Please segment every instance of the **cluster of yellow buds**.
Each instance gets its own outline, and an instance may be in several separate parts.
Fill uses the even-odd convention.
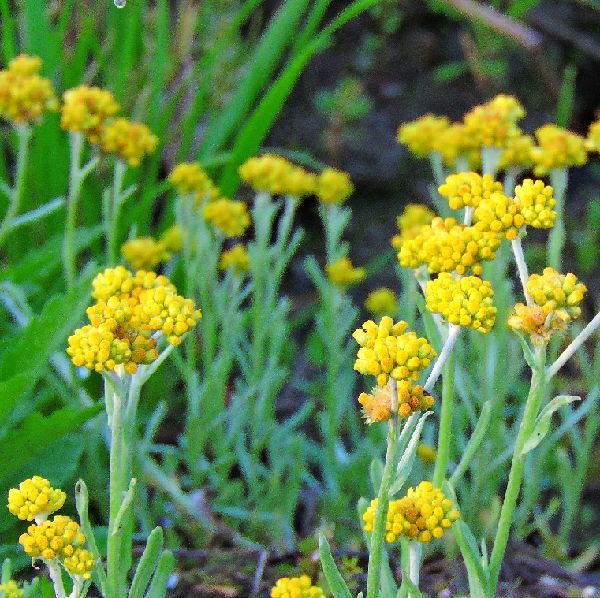
[[[9,580],[5,583],[0,584],[0,593],[3,592],[2,596],[5,598],[24,598],[25,593],[24,589],[20,587],[14,580]]]
[[[426,292],[426,306],[429,311],[440,314],[448,321],[453,324],[472,328],[483,333],[489,332],[494,324],[497,310],[493,304],[493,298],[494,294],[490,283],[475,276],[467,276],[456,279],[449,273],[441,273],[437,278],[427,283]]]
[[[402,244],[405,240],[414,239],[419,233],[423,225],[430,224],[436,214],[425,205],[421,204],[407,204],[403,210],[402,214],[397,217],[397,226],[400,233],[393,237],[391,243],[394,248],[399,250]]]
[[[66,495],[62,490],[53,488],[48,480],[39,476],[33,476],[32,478],[27,479],[20,483],[18,488],[13,488],[9,490],[8,501],[8,508],[10,513],[22,520],[31,521],[35,520],[39,523],[45,520],[51,514],[59,510],[63,506],[66,499]]]
[[[423,481],[415,488],[409,488],[406,496],[398,500],[390,501],[386,521],[386,539],[388,543],[392,543],[402,536],[424,543],[430,542],[434,538],[442,538],[444,534],[460,516],[459,512],[441,490],[434,487],[429,481]],[[363,516],[365,532],[372,532],[378,499],[373,500]]]
[[[547,313],[553,312],[558,317],[566,322],[578,318],[581,314],[580,305],[587,290],[585,285],[579,282],[573,273],[561,274],[552,268],[548,267],[543,270],[542,275],[532,274],[529,278],[527,285],[527,290],[533,301]]]
[[[398,128],[397,138],[398,142],[407,146],[413,154],[419,157],[424,157],[433,152],[440,151],[443,145],[441,142],[441,135],[450,127],[450,122],[448,118],[431,114],[426,114],[415,120],[403,124]]]
[[[232,200],[227,198],[219,198],[204,205],[202,214],[205,220],[216,228],[227,238],[243,235],[246,230],[250,225],[250,216],[245,202]]]
[[[535,146],[535,142],[532,136],[524,134],[520,134],[510,138],[505,145],[499,161],[499,170],[505,170],[510,168],[527,169],[533,167],[533,150]]]
[[[465,161],[469,168],[473,170],[479,169],[481,162],[481,156],[480,147],[477,142],[468,132],[466,126],[462,123],[452,123],[446,130],[442,131],[439,141],[439,151],[442,157],[444,164],[450,168],[457,168],[459,159]]]
[[[360,346],[354,366],[355,370],[364,375],[372,375],[376,377],[378,385],[382,387],[388,382],[389,376],[397,380],[418,379],[419,375],[430,365],[431,361],[436,355],[436,351],[428,342],[426,338],[418,337],[413,331],[407,332],[408,324],[402,320],[395,324],[390,316],[384,316],[377,325],[373,320],[366,321],[360,329],[355,330],[352,336]]]
[[[481,261],[486,260],[493,260],[501,244],[502,236],[497,232],[485,230],[478,226],[467,226],[459,223],[453,218],[442,219],[436,216],[429,225],[422,226],[419,234],[412,239],[407,239],[401,244],[398,259],[402,267],[415,269],[426,263],[429,273],[447,272],[454,271],[462,275],[469,269],[476,274],[480,274],[482,270]]]
[[[288,195],[299,197],[315,193],[317,185],[316,177],[301,167],[292,163],[284,157],[268,153],[260,156],[250,158],[238,168],[241,179],[255,190],[269,193],[275,195]]]
[[[500,192],[496,192],[488,198],[482,200],[474,212],[473,218],[476,228],[484,232],[490,232],[502,234],[509,240],[515,240],[517,237],[521,228],[525,225],[525,218],[521,210],[521,204],[506,196]]]
[[[544,182],[540,180],[525,179],[521,184],[516,186],[514,201],[519,205],[519,209],[524,219],[525,224],[534,228],[551,228],[554,224],[556,217],[554,191],[552,187],[544,184]]]
[[[333,168],[326,168],[318,177],[317,181],[316,192],[318,199],[322,202],[328,204],[338,204],[344,202],[352,193],[354,189],[350,176],[346,173]]]
[[[76,548],[83,546],[86,541],[78,523],[69,517],[62,515],[57,515],[51,520],[46,520],[38,524],[33,524],[28,527],[26,532],[20,536],[19,541],[26,553],[33,558],[41,558],[48,560],[59,558],[71,557],[75,552]]]
[[[91,578],[91,573],[95,567],[95,560],[91,552],[83,548],[77,547],[71,556],[65,557],[63,563],[67,571],[73,576],[77,576],[86,580]]]
[[[354,267],[350,259],[345,255],[334,262],[326,264],[325,268],[328,279],[334,284],[340,287],[344,287],[359,283],[366,277],[366,270],[361,267]]]
[[[68,90],[63,95],[63,103],[61,111],[61,125],[64,130],[83,133],[91,144],[99,143],[103,125],[106,121],[118,113],[120,106],[110,91],[96,87],[82,85]]]
[[[600,119],[590,124],[586,141],[586,148],[589,152],[593,152],[600,153]]]
[[[534,171],[536,175],[541,176],[546,175],[550,170],[583,165],[587,162],[586,140],[580,136],[554,124],[546,124],[536,130],[535,134],[539,145],[533,149]]]
[[[310,577],[306,575],[290,578],[286,577],[278,579],[270,594],[271,598],[325,598],[326,595],[320,587],[312,584]]]
[[[147,235],[146,237],[141,237],[127,241],[121,246],[121,253],[124,259],[136,270],[153,270],[160,264],[167,261],[171,258],[171,254],[167,249],[165,243]]]
[[[389,288],[384,287],[371,291],[368,295],[365,302],[365,308],[372,314],[377,317],[380,317],[386,315],[390,316],[395,314],[398,309],[398,299],[396,294]]]
[[[104,152],[117,155],[121,159],[131,166],[139,166],[143,157],[152,153],[156,148],[158,144],[158,139],[146,125],[134,122],[126,118],[118,118],[109,122],[102,128],[101,135],[101,147]]]
[[[157,334],[161,332],[172,345],[178,345],[183,335],[196,325],[201,316],[200,310],[196,309],[193,301],[178,295],[175,287],[167,277],[140,270],[135,275],[121,266],[109,268],[95,278],[93,284],[96,304],[88,308],[87,314],[91,324],[79,329],[69,338],[67,352],[76,366],[82,366],[98,372],[109,370],[122,366],[125,372],[134,374],[139,364],[149,364],[157,358]]]
[[[169,182],[175,186],[180,194],[185,195],[194,194],[197,206],[206,200],[211,201],[216,199],[220,196],[220,192],[204,169],[197,163],[181,163],[174,167],[168,178]]]
[[[512,96],[500,94],[485,104],[476,106],[464,115],[464,121],[467,133],[476,140],[480,147],[491,147],[504,148],[512,138],[519,136],[520,131],[516,123],[525,116],[525,111],[519,100]]]
[[[535,304],[530,306],[522,303],[517,303],[508,319],[508,325],[512,330],[530,335],[532,340],[535,345],[539,345],[547,343],[550,339],[552,333],[558,331],[563,330],[566,326],[566,322],[559,318],[548,317],[549,313],[541,307]]]
[[[38,121],[44,114],[58,109],[58,102],[53,89],[51,81],[39,74],[42,64],[41,58],[21,55],[11,60],[7,69],[0,70],[0,115],[15,123],[30,123]]]
[[[482,200],[488,198],[495,192],[502,192],[502,184],[494,180],[492,176],[487,174],[482,176],[474,172],[465,172],[450,175],[446,178],[445,183],[439,187],[439,192],[442,196],[446,197],[451,208],[457,210],[464,208],[466,206],[477,207]]]
[[[244,244],[237,244],[231,249],[223,251],[220,257],[219,264],[219,268],[222,270],[226,270],[230,269],[237,274],[242,274],[248,272],[250,267],[250,257]]]
[[[423,387],[419,385],[413,385],[410,380],[399,380],[397,384],[397,389],[398,403],[397,407],[398,415],[402,418],[408,418],[414,411],[425,411],[434,406],[434,399],[430,394],[426,393]],[[391,393],[389,385],[382,387],[378,386],[372,389],[371,394],[362,392],[358,397],[358,401],[362,407],[364,417],[367,423],[370,424],[389,420],[392,415],[392,408]]]

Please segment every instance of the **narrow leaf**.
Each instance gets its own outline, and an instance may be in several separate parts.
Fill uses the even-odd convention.
[[[164,598],[167,593],[167,587],[170,575],[175,565],[176,560],[173,554],[170,550],[166,550],[162,554],[159,561],[150,587],[146,596],[146,598]]]
[[[324,575],[333,594],[334,598],[351,598],[351,594],[345,582],[336,565],[331,552],[330,547],[324,534],[320,534],[319,543],[319,550],[321,563]]]
[[[146,546],[138,564],[130,589],[129,598],[143,598],[145,590],[150,582],[153,573],[157,569],[164,541],[163,536],[163,531],[161,527],[155,527],[148,537]]]

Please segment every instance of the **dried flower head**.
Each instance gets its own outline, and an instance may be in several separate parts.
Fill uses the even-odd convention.
[[[556,217],[554,192],[552,187],[545,185],[543,181],[539,180],[525,179],[521,184],[516,186],[514,202],[518,204],[518,208],[523,216],[526,225],[536,228],[551,228],[554,224]]]
[[[477,207],[482,199],[489,198],[494,192],[502,192],[502,184],[496,181],[489,175],[480,175],[474,172],[465,172],[449,175],[446,179],[445,183],[440,186],[438,190],[441,195],[447,198],[451,208],[456,210],[464,208],[466,206]]]
[[[161,263],[168,261],[172,256],[165,246],[164,242],[158,241],[152,237],[140,237],[126,242],[121,246],[121,253],[123,257],[134,269],[147,270],[153,270]]]

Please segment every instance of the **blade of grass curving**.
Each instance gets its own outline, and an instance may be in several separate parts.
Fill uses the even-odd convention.
[[[323,534],[320,534],[319,541],[319,553],[323,572],[334,598],[351,598],[351,594],[333,559],[328,541]]]
[[[170,550],[165,550],[160,557],[152,582],[146,596],[149,598],[163,598],[167,592],[167,587],[170,575],[175,565],[176,560],[173,554]]]
[[[576,65],[570,64],[565,67],[556,110],[556,123],[562,127],[568,127],[571,121],[573,110],[575,95],[575,89],[577,70]]]
[[[317,0],[306,20],[306,25],[295,40],[293,48],[293,52],[296,53],[308,43],[315,35],[327,9],[331,3],[331,0]]]

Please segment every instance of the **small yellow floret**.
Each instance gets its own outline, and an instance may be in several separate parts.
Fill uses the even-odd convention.
[[[0,592],[4,592],[4,598],[24,598],[24,590],[18,586],[17,582],[10,580],[5,583],[0,584]]]
[[[402,124],[398,129],[397,140],[408,147],[412,153],[419,157],[425,157],[432,152],[439,151],[442,146],[440,142],[442,133],[448,129],[450,122],[446,117],[430,114],[426,114],[421,117],[413,121]]]
[[[220,198],[204,205],[202,214],[205,220],[221,231],[226,238],[234,237],[243,235],[246,230],[250,225],[250,216],[245,202],[241,201],[236,201],[225,198]]]
[[[503,234],[507,239],[512,240],[516,239],[520,230],[525,224],[525,218],[522,212],[522,204],[506,196],[502,192],[497,192],[492,194],[489,198],[483,199],[475,210],[473,218],[476,227],[482,231],[498,233]]]
[[[582,137],[565,129],[553,124],[547,124],[536,130],[535,134],[539,145],[533,149],[534,171],[536,175],[543,176],[553,169],[567,168],[573,166],[581,166],[587,162],[586,140]]]
[[[466,206],[477,207],[483,198],[489,198],[494,192],[502,192],[502,184],[496,181],[489,175],[480,175],[474,172],[467,172],[449,175],[446,179],[445,183],[439,187],[439,192],[442,196],[446,197],[451,208],[457,210],[464,208]]]
[[[222,252],[219,262],[219,268],[223,270],[232,269],[235,273],[240,274],[248,272],[250,267],[250,257],[244,244],[239,244],[230,249]]]
[[[67,495],[60,489],[53,488],[48,480],[39,476],[33,476],[32,478],[27,479],[20,483],[18,488],[13,488],[9,490],[8,499],[8,508],[10,513],[22,520],[31,521],[35,519],[39,522],[45,519],[51,514],[59,510],[64,504]]]
[[[556,217],[554,192],[552,187],[545,185],[543,181],[539,180],[525,179],[521,184],[516,186],[514,202],[518,204],[518,208],[523,216],[525,224],[534,228],[551,228],[554,224]]]
[[[184,195],[191,194],[195,194],[195,202],[196,206],[202,204],[205,200],[210,201],[217,199],[220,195],[219,191],[205,170],[197,163],[182,163],[175,166],[169,176],[168,181],[176,187],[180,194]]]
[[[533,151],[535,144],[533,137],[525,134],[520,134],[509,139],[501,155],[499,166],[499,170],[505,170],[511,168],[516,168],[520,170],[525,169],[530,169],[533,165]]]
[[[388,288],[384,287],[371,291],[367,297],[365,303],[365,309],[378,318],[385,315],[392,316],[398,311],[398,299],[396,294]]]
[[[587,290],[586,286],[578,281],[577,277],[573,273],[561,274],[552,268],[546,267],[542,275],[532,274],[529,278],[527,285],[527,290],[534,302],[548,312],[555,312],[563,320],[568,321],[578,318],[581,314],[580,305]]]
[[[271,589],[270,598],[325,598],[325,594],[319,586],[312,585],[311,579],[306,574],[299,577],[288,578],[286,577],[278,579],[275,586]]]
[[[320,201],[327,204],[338,204],[344,202],[352,193],[354,189],[350,176],[346,173],[332,168],[326,168],[318,177],[316,192]]]
[[[462,123],[453,123],[440,134],[439,143],[439,151],[442,157],[443,163],[450,168],[455,169],[459,166],[459,160],[466,163],[467,167],[472,170],[478,170],[481,165],[481,155],[480,146],[477,141],[467,130],[466,126]]]
[[[182,231],[179,225],[175,224],[164,231],[160,238],[160,240],[163,244],[166,250],[172,252],[180,252],[183,246],[183,242]]]
[[[126,242],[121,246],[121,253],[124,259],[135,269],[152,270],[161,263],[168,261],[171,257],[170,252],[166,249],[165,245],[162,241],[158,241],[152,237],[140,237]]]
[[[85,580],[89,580],[96,565],[94,557],[88,550],[81,548],[76,548],[72,555],[65,558],[63,562],[65,568],[71,575],[79,577]]]
[[[146,125],[133,122],[126,118],[118,118],[109,122],[102,127],[101,134],[101,147],[104,152],[114,154],[131,166],[139,166],[143,157],[154,152],[158,144],[158,139]]]
[[[30,525],[25,533],[20,536],[19,541],[26,553],[34,559],[39,558],[46,560],[57,558],[71,557],[77,548],[82,546],[86,543],[85,535],[81,532],[79,524],[67,516],[56,515],[52,520],[47,520],[38,525]]]
[[[420,204],[407,204],[404,209],[401,215],[397,216],[397,223],[399,234],[394,236],[391,243],[394,248],[399,250],[402,244],[405,240],[414,239],[419,233],[423,225],[430,224],[435,216],[435,213],[429,209],[426,205]]]
[[[9,63],[9,69],[12,73],[26,76],[31,75],[38,74],[42,66],[42,61],[40,57],[36,56],[30,56],[25,54],[21,54],[13,58]]]
[[[590,124],[586,141],[586,147],[589,152],[593,152],[600,153],[600,119]]]
[[[366,272],[365,268],[359,267],[354,267],[350,259],[346,256],[345,256],[332,263],[328,263],[325,268],[328,279],[334,284],[340,287],[344,287],[361,282],[366,276]]]

